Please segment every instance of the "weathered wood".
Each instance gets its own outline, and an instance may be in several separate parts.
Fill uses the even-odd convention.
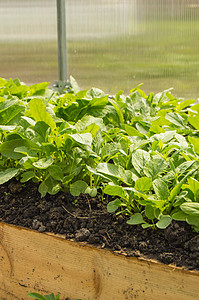
[[[136,258],[126,257],[79,243],[64,240],[63,238],[47,234],[43,234],[14,226],[0,223],[0,299],[12,300],[13,299],[32,299],[27,296],[27,292],[37,291],[43,294],[52,292],[56,293],[60,293],[60,300],[70,297],[71,299],[94,300],[122,300],[126,299],[147,300],[173,300],[188,300],[199,299],[199,273],[188,271],[151,261],[141,260]]]

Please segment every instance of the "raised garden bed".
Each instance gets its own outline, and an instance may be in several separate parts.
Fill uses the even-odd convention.
[[[48,89],[46,83],[28,87],[16,80],[7,81],[0,79],[0,117],[1,143],[0,147],[1,159],[0,184],[1,266],[1,291],[4,298],[26,299],[26,292],[60,293],[61,299],[65,297],[85,299],[170,299],[196,299],[199,276],[199,174],[198,169],[199,141],[199,105],[192,100],[177,99],[168,91],[155,95],[151,94],[147,96],[137,86],[128,97],[119,92],[115,97],[110,97],[99,90],[79,91],[76,82],[72,79],[73,88],[62,96]],[[27,227],[41,232],[31,231],[18,226]],[[55,234],[62,234],[59,238]]]
[[[99,249],[79,243],[67,241],[63,238],[40,233],[11,225],[0,223],[0,234],[1,238],[0,251],[0,284],[1,299],[28,299],[27,292],[34,291],[40,292],[44,294],[53,290],[60,294],[60,299],[64,299],[67,297],[74,299],[90,300],[97,299],[106,300],[143,299],[163,299],[187,300],[198,299],[198,291],[199,273],[192,271],[186,271],[176,267],[164,265],[153,261],[132,257],[126,257],[112,253],[106,250]]]
[[[54,291],[60,294],[60,299],[97,299],[105,300],[112,299],[159,299],[160,295],[162,299],[198,299],[199,272],[198,251],[198,235],[193,233],[186,223],[176,223],[164,230],[143,229],[126,224],[125,218],[119,218],[107,212],[106,203],[100,203],[97,199],[86,196],[76,197],[62,193],[53,196],[49,195],[41,199],[36,185],[29,182],[24,186],[14,180],[9,183],[2,185],[0,189],[0,205],[1,209],[0,218],[0,234],[1,242],[0,259],[0,293],[4,299],[28,299],[27,292],[34,291],[46,294]],[[6,221],[10,223],[32,228],[32,230],[3,223]],[[45,234],[37,232],[33,229],[40,231],[49,231]]]

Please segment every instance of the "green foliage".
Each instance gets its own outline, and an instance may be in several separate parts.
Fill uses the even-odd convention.
[[[174,220],[184,221],[191,225],[195,231],[199,231],[199,174],[198,170],[199,160],[199,109],[194,100],[187,100],[177,99],[167,90],[161,93],[145,95],[139,86],[132,90],[128,96],[124,96],[120,90],[116,96],[108,96],[100,90],[95,88],[82,92],[73,78],[71,78],[72,87],[70,91],[60,95],[47,88],[47,82],[28,87],[17,80],[0,80],[0,185],[15,177],[19,178],[23,183],[33,180],[39,183],[39,191],[44,198],[47,193],[55,194],[61,190],[69,192],[75,196],[85,193],[93,197],[100,193],[108,195],[108,203],[107,208],[110,213],[123,214],[127,215],[129,219],[127,223],[133,225],[140,225],[144,228],[150,227],[165,228]]]
[[[43,295],[40,294],[35,292],[32,292],[27,294],[28,296],[33,298],[37,300],[59,300],[59,295],[58,293],[55,297],[54,293],[52,293],[48,295],[43,296]],[[82,300],[80,299],[75,299],[78,300]]]
[[[48,295],[42,296],[42,295],[38,293],[34,293],[35,292],[31,293],[28,293],[28,297],[29,296],[35,299],[40,300],[59,300],[59,294],[56,295],[56,296],[52,293]]]

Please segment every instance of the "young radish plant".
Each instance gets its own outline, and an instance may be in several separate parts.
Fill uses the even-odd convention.
[[[75,196],[86,193],[92,197],[107,195],[110,200],[107,207],[110,213],[125,214],[128,218],[127,224],[140,225],[144,228],[166,228],[173,220],[184,221],[191,225],[194,231],[199,231],[199,174],[198,170],[199,158],[199,105],[193,100],[176,99],[169,90],[156,94],[151,93],[147,95],[141,90],[140,85],[134,89],[126,97],[121,90],[114,96],[110,96],[98,89],[80,90],[75,80],[71,78],[72,88],[61,95],[48,88],[48,83],[43,83],[30,86],[26,86],[17,79],[11,80],[0,79],[0,185],[15,177],[23,183],[31,180],[38,183],[41,197],[61,191],[69,192]]]

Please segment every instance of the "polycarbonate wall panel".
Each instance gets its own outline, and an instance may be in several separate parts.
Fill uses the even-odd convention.
[[[143,88],[147,93],[150,91],[159,91],[173,87],[175,95],[186,97],[198,97],[199,87],[198,83],[199,77],[199,1],[193,0],[89,0],[67,0],[67,23],[69,59],[69,71],[78,81],[82,87],[88,87],[92,85],[100,87],[110,93],[116,93],[119,89],[123,89],[126,93],[132,88],[140,83],[144,83]]]
[[[44,81],[48,81],[52,82],[57,79],[58,75],[57,64],[57,49],[56,4],[56,0],[0,0],[0,76],[6,78],[15,78],[17,77],[28,84]]]
[[[127,94],[130,89],[142,82],[144,91],[160,91],[172,87],[174,88],[174,94],[186,98],[191,97],[198,98],[199,60],[199,0],[66,0],[66,14],[68,61],[68,73],[76,78],[81,88],[98,87],[107,92],[114,94],[122,88]],[[7,77],[17,77],[28,83],[47,81],[53,82],[58,79],[57,62],[56,28],[56,0],[0,0],[0,76]]]

